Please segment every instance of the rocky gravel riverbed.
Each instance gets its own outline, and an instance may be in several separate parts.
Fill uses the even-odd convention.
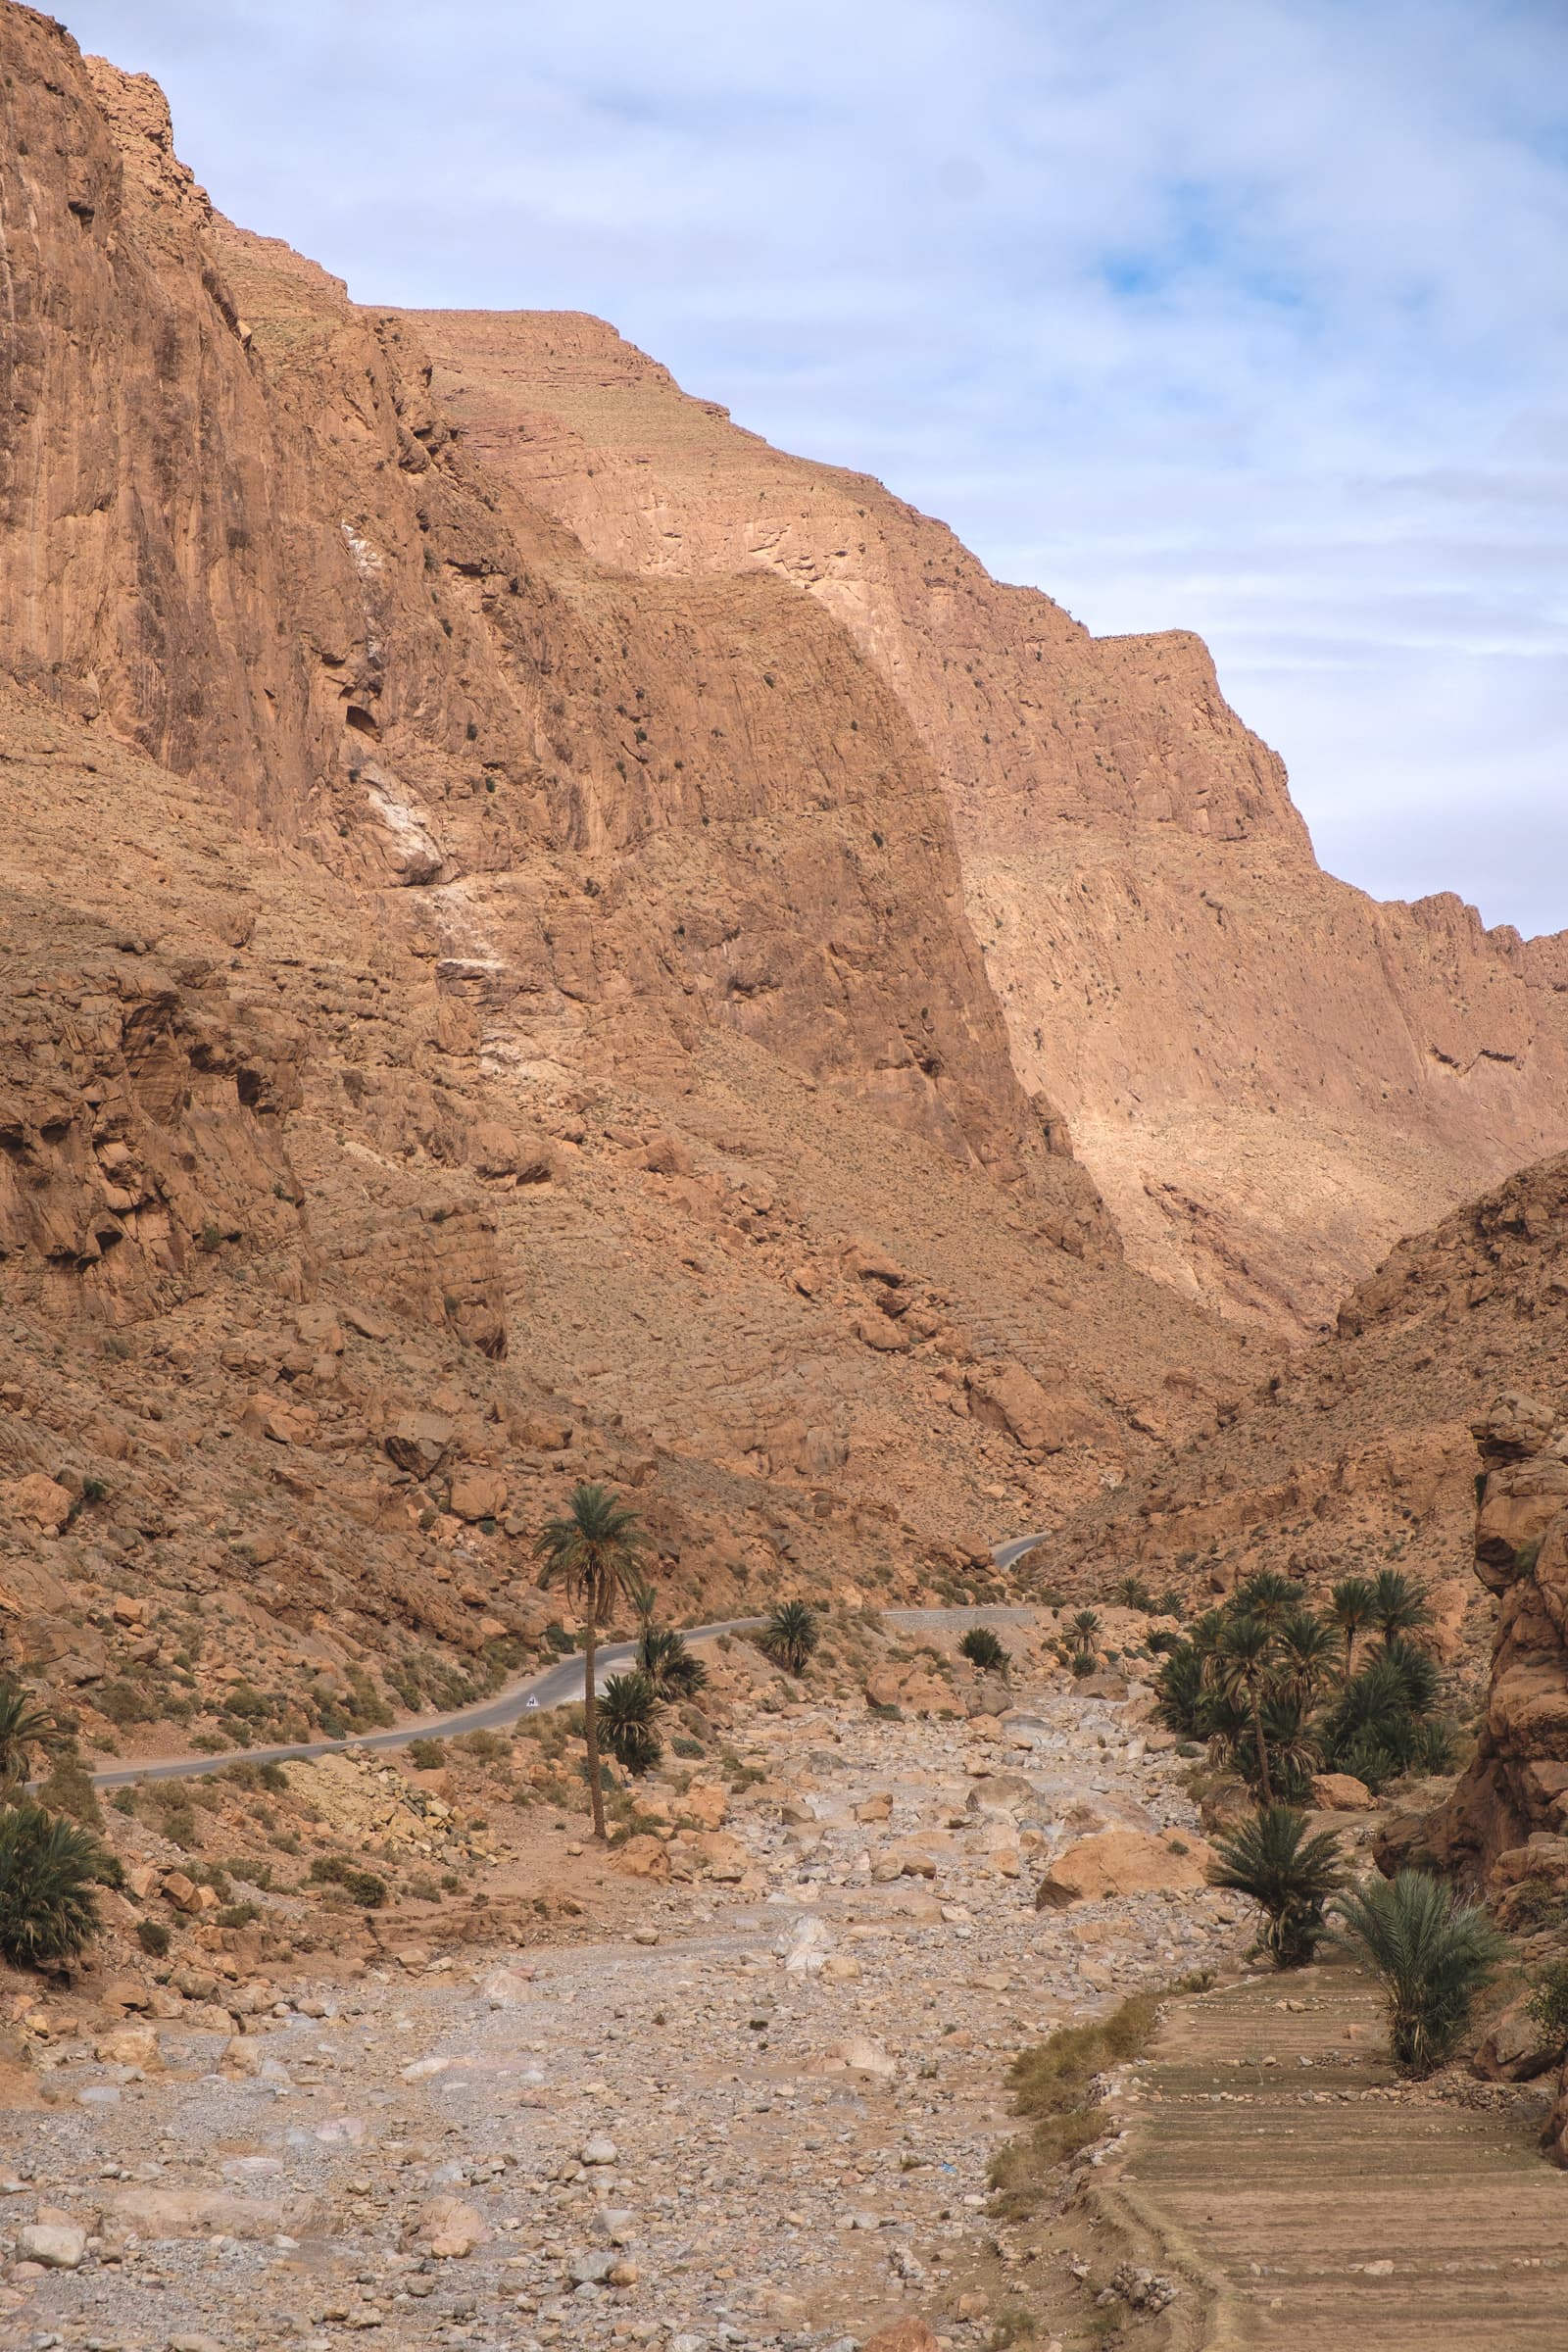
[[[1170,1751],[1152,1744],[1139,1705],[1083,1696],[1058,1681],[995,1721],[891,1720],[847,1703],[799,1705],[750,1722],[741,1751],[750,1772],[692,1885],[649,1880],[636,1922],[617,1940],[443,1954],[437,1943],[336,1978],[263,1986],[241,2033],[143,2018],[65,2058],[70,2088],[33,2114],[13,2114],[0,2221],[6,2257],[0,2346],[172,2347],[177,2352],[283,2343],[324,2352],[362,2331],[390,2346],[577,2347],[645,2342],[660,2352],[853,2347],[901,2315],[918,2315],[956,2348],[985,2343],[991,2314],[966,2284],[975,2240],[997,2236],[986,2215],[988,2159],[1009,2132],[1004,2069],[1015,2048],[1132,1990],[1212,1966],[1246,1939],[1242,1906],[1201,1886],[1195,1817]],[[1110,1859],[1122,1884],[1175,1877],[1188,1883],[1074,1900],[1037,1910],[1036,1887],[1076,1852]]]

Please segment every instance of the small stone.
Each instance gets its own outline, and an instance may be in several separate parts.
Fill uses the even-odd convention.
[[[584,2166],[599,2167],[613,2167],[618,2162],[618,2150],[613,2140],[603,2134],[595,2134],[586,2141],[580,2151],[579,2160]]]

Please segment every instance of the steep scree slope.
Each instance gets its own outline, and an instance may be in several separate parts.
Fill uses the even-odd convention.
[[[438,360],[437,386],[487,460],[574,529],[594,555],[643,576],[764,574],[794,583],[841,620],[906,708],[955,813],[968,911],[1005,1013],[1013,1059],[1026,1087],[1058,1105],[1136,1259],[1220,1307],[1294,1333],[1326,1325],[1340,1297],[1396,1239],[1525,1161],[1568,1144],[1568,946],[1491,931],[1454,896],[1383,906],[1319,870],[1278,760],[1228,710],[1201,642],[1185,633],[1096,640],[1042,594],[997,584],[952,535],[864,476],[781,456],[596,320],[579,315],[434,313],[410,318]]]

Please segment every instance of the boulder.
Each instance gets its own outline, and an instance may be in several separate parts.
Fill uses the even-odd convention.
[[[33,1472],[20,1479],[0,1482],[0,1522],[19,1522],[54,1534],[66,1525],[74,1506],[74,1497],[68,1490],[41,1472]]]
[[[1311,1776],[1310,1788],[1312,1803],[1319,1810],[1343,1812],[1374,1810],[1377,1800],[1363,1782],[1351,1775],[1335,1772],[1326,1772]]]
[[[465,2260],[478,2248],[490,2243],[493,2233],[483,2216],[472,2205],[449,2194],[432,2197],[420,2208],[408,2232],[412,2245],[439,2260]]]
[[[1027,1450],[1053,1454],[1073,1446],[1111,1443],[1117,1435],[1114,1423],[1078,1392],[1066,1387],[1047,1388],[1020,1364],[1008,1361],[977,1368],[966,1377],[972,1414],[985,1424],[1004,1431]]]
[[[1211,1849],[1204,1843],[1170,1831],[1153,1836],[1128,1830],[1113,1830],[1077,1840],[1054,1859],[1037,1888],[1036,1909],[1064,1909],[1077,1902],[1112,1899],[1153,1892],[1193,1892],[1204,1887]]]
[[[157,2032],[150,2026],[123,2026],[98,2038],[94,2053],[99,2062],[154,2071],[162,2064]]]
[[[1478,2046],[1471,2061],[1474,2074],[1486,2081],[1518,2082],[1533,2080],[1561,2064],[1564,2056],[1564,2034],[1544,2030],[1532,2014],[1529,1994],[1514,1999],[1496,2018]]]
[[[665,1844],[653,1834],[639,1834],[612,1850],[612,1858],[616,1867],[627,1875],[649,1880],[657,1884],[666,1884],[670,1876],[670,1857]]]
[[[466,1467],[453,1477],[449,1498],[450,1509],[458,1517],[470,1523],[488,1519],[499,1519],[505,1515],[509,1497],[508,1482],[500,1470],[481,1467]]]
[[[86,2255],[87,2231],[77,2225],[38,2223],[22,2227],[17,2235],[17,2253],[19,2259],[56,2270],[76,2270]]]

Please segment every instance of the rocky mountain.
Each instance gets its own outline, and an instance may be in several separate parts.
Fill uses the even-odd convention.
[[[48,18],[0,10],[0,93],[9,304],[0,331],[0,760],[6,808],[0,1102],[0,1613],[12,1654],[72,1698],[90,1740],[233,1737],[234,1723],[351,1722],[506,1669],[554,1612],[532,1590],[530,1535],[575,1476],[601,1473],[634,1490],[656,1535],[671,1606],[743,1606],[757,1593],[967,1590],[994,1541],[1098,1491],[1251,1387],[1273,1352],[1135,1269],[1052,1103],[1023,1085],[968,913],[949,808],[907,709],[836,613],[769,575],[637,578],[607,564],[454,418],[411,321],[357,310],[314,264],[223,221],[178,161],[161,93],[80,53]]]
[[[642,579],[763,577],[787,582],[836,617],[905,708],[952,809],[968,915],[1004,1015],[1012,1062],[1028,1092],[1060,1112],[1136,1262],[1217,1308],[1294,1337],[1328,1325],[1340,1298],[1394,1243],[1528,1160],[1568,1146],[1568,938],[1525,942],[1449,896],[1384,906],[1318,868],[1278,760],[1227,708],[1204,646],[1184,633],[1096,640],[1044,595],[997,583],[950,533],[864,476],[780,455],[596,320],[579,315],[433,312],[407,319],[437,359],[436,388],[486,462],[573,530],[593,556]]]
[[[1342,1306],[1336,1332],[1298,1353],[1222,1426],[1174,1448],[1152,1473],[1088,1504],[1064,1526],[1049,1552],[1049,1574],[1090,1590],[1126,1571],[1203,1599],[1257,1564],[1282,1568],[1319,1587],[1337,1576],[1399,1564],[1441,1591],[1446,1611],[1486,1623],[1486,1593],[1475,1576],[1478,1471],[1492,1470],[1488,1511],[1501,1511],[1506,1494],[1537,1494],[1529,1457],[1546,1451],[1568,1389],[1568,1156],[1527,1168],[1425,1234],[1404,1240]],[[1483,1582],[1497,1592],[1513,1580],[1515,1552],[1544,1533],[1552,1510],[1497,1545],[1483,1512]],[[1512,1439],[1485,1435],[1514,1428],[1521,1408],[1496,1399],[1521,1393],[1534,1401]],[[1555,1496],[1554,1470],[1538,1494]]]

